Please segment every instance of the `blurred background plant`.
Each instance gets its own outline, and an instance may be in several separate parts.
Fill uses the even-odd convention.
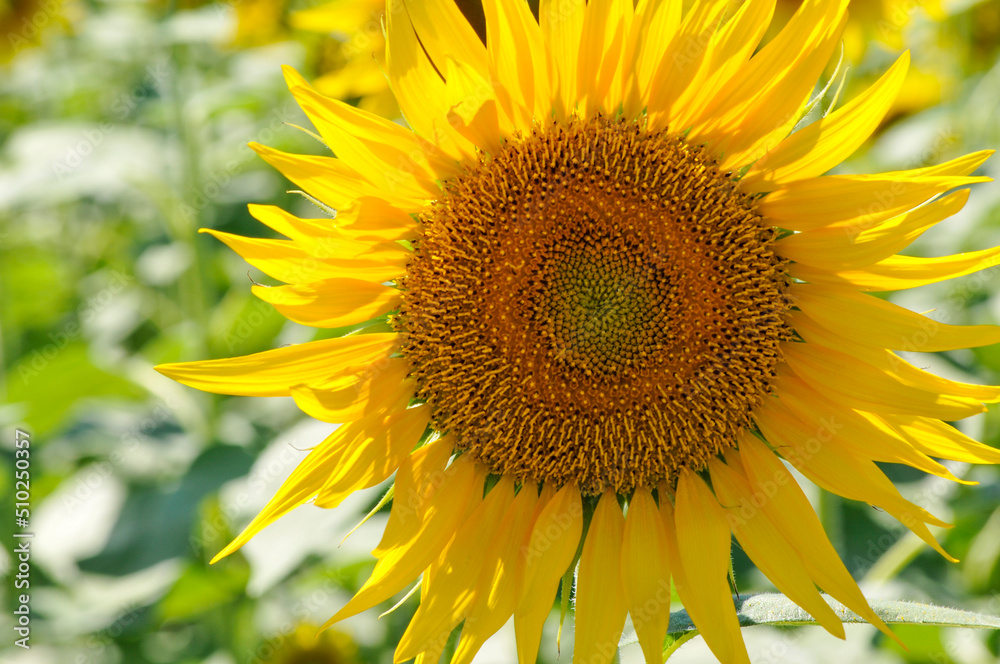
[[[3,583],[0,659],[16,663],[333,662],[387,663],[414,606],[410,602],[381,619],[362,614],[316,640],[311,635],[367,577],[380,524],[367,524],[341,544],[342,537],[380,500],[379,489],[349,500],[334,512],[303,506],[217,566],[206,562],[247,522],[331,425],[309,421],[286,399],[222,398],[183,388],[151,370],[157,363],[245,354],[318,337],[317,332],[288,322],[250,295],[250,281],[265,278],[215,240],[196,231],[203,226],[254,237],[268,233],[246,213],[247,202],[277,204],[305,216],[321,216],[245,146],[253,140],[292,152],[322,153],[323,148],[295,125],[308,125],[284,87],[280,64],[292,64],[329,93],[393,118],[398,114],[381,76],[381,2],[336,0],[325,5],[281,0],[175,1],[0,0],[0,332],[2,336],[0,514],[13,513],[14,425],[32,433],[32,649],[12,646],[13,583]],[[845,43],[848,97],[906,46],[915,54],[914,84],[876,139],[841,170],[855,172],[919,167],[1000,143],[1000,0],[933,3],[914,0],[859,1]],[[954,472],[981,485],[963,487],[898,468],[887,469],[909,497],[957,525],[940,537],[962,564],[948,565],[877,509],[815,494],[819,511],[847,564],[873,597],[909,598],[1000,614],[1000,469],[954,466]],[[931,628],[900,629],[910,653],[859,625],[842,644],[813,628],[791,631],[757,627],[747,634],[753,661],[993,662],[1000,651],[998,634]],[[1000,323],[1000,271],[995,269],[909,294],[902,304],[950,323]],[[1000,184],[978,187],[965,211],[920,239],[912,251],[934,256],[1000,244]],[[917,363],[974,382],[1000,383],[1000,347],[925,356]],[[1000,446],[1000,411],[961,426],[993,446]],[[771,589],[737,549],[735,560],[741,593]],[[479,655],[478,662],[511,662],[513,636],[505,629]],[[14,539],[4,526],[0,568],[10,577]],[[696,638],[673,661],[703,661],[706,651]],[[540,661],[556,662],[554,639],[546,639]],[[640,662],[639,648],[624,648],[622,660]],[[985,172],[1000,176],[1000,160],[992,159]]]

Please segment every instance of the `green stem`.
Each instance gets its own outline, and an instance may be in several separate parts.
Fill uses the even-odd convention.
[[[664,648],[663,653],[663,661],[665,662],[686,642],[698,634],[698,630],[690,630],[685,632],[681,632],[679,635],[675,634],[668,634],[667,638],[669,642]]]

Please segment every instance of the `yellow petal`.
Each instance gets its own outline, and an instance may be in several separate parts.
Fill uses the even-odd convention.
[[[741,467],[754,493],[751,508],[739,514],[744,518],[752,518],[757,509],[762,510],[775,524],[783,535],[798,552],[801,560],[816,583],[832,596],[895,640],[900,641],[873,611],[831,544],[822,525],[794,477],[773,453],[753,435],[746,433],[739,439],[739,452],[730,449],[726,456],[731,465]]]
[[[506,512],[515,498],[513,478],[504,476],[460,527],[453,541],[441,556],[427,592],[399,642],[394,657],[394,662],[402,662],[412,658],[422,651],[435,648],[440,639],[446,641],[454,628],[466,616],[474,598],[478,579],[485,562],[490,556],[490,548]]]
[[[213,563],[236,551],[260,531],[291,510],[307,502],[314,497],[328,475],[335,468],[338,461],[353,442],[369,435],[378,436],[384,435],[383,413],[373,413],[370,417],[341,426],[312,450],[306,458],[302,461],[261,511],[234,540],[213,558]]]
[[[781,256],[806,265],[832,271],[856,269],[870,266],[903,250],[926,230],[962,209],[969,198],[970,189],[963,189],[880,223],[870,225],[828,226],[790,235],[779,240],[774,246]]]
[[[547,46],[550,60],[550,79],[554,88],[557,101],[554,105],[561,120],[568,117],[575,107],[578,99],[577,86],[578,58],[586,4],[585,0],[541,0],[539,7],[539,24]]]
[[[905,384],[929,392],[952,396],[965,397],[984,403],[995,403],[1000,401],[1000,387],[965,383],[949,380],[918,368],[898,355],[883,348],[873,348],[867,345],[858,344],[849,339],[832,334],[812,320],[795,312],[790,318],[791,324],[806,341],[825,347],[833,347],[892,375]]]
[[[783,456],[813,482],[827,490],[847,498],[877,505],[893,516],[950,561],[957,561],[941,548],[925,524],[946,527],[950,526],[919,507],[902,498],[897,489],[875,464],[869,460],[856,457],[834,445],[823,444],[823,432],[812,431],[772,398],[766,406],[755,413],[755,420],[769,442],[780,448]]]
[[[477,485],[476,480],[482,478],[471,461],[459,457],[445,473],[440,489],[434,495],[421,516],[419,528],[413,538],[386,552],[380,557],[370,577],[349,602],[324,624],[324,628],[370,608],[394,595],[414,579],[454,538],[459,525],[468,512],[468,507],[476,491],[482,492],[481,482]]]
[[[583,105],[584,117],[593,117],[600,109],[612,115],[616,112],[621,99],[621,85],[615,86],[614,82],[622,64],[623,51],[630,32],[632,0],[590,0],[585,10],[578,56],[576,89]]]
[[[660,59],[647,100],[650,128],[660,129],[672,124],[676,103],[684,91],[694,84],[697,75],[714,42],[713,37],[723,12],[729,4],[728,0],[708,0],[704,2],[693,3],[682,19],[680,25],[669,44],[659,47]],[[687,127],[671,126],[675,130],[683,130]]]
[[[947,479],[966,483],[956,477],[945,467],[929,458],[898,435],[877,415],[850,409],[822,397],[803,381],[784,375],[775,386],[782,404],[809,428],[824,436],[824,442],[839,446],[860,458],[867,458],[879,462],[897,463],[904,464]]]
[[[760,213],[777,226],[791,230],[806,231],[834,224],[842,224],[848,230],[861,231],[906,211],[949,189],[988,180],[982,177],[940,176],[922,176],[906,179],[895,176],[873,175],[830,175],[790,183],[766,196],[759,206]]]
[[[909,170],[881,173],[882,177],[894,177],[907,178],[941,176],[965,176],[970,175],[974,172],[994,154],[996,150],[982,150],[967,154],[939,164]]]
[[[637,487],[629,504],[623,537],[621,579],[629,613],[647,664],[662,664],[663,643],[668,630],[670,614],[671,591],[666,536],[658,509],[649,488]]]
[[[339,240],[332,235],[328,240],[312,241],[307,244],[285,241],[243,237],[207,229],[201,230],[224,242],[250,264],[276,279],[291,283],[313,282],[322,280],[348,277],[381,283],[402,275],[411,254],[396,242],[381,246],[367,242]]]
[[[458,163],[442,154],[433,143],[421,139],[411,131],[396,123],[317,92],[291,67],[285,66],[283,70],[289,89],[303,110],[317,128],[328,146],[350,167],[374,184],[394,195],[418,197],[424,196],[435,197],[440,192],[435,180],[456,175],[461,172]]]
[[[789,272],[793,277],[809,282],[836,284],[848,284],[863,291],[881,291],[904,290],[963,276],[994,267],[1000,263],[1000,247],[948,256],[929,258],[896,255],[885,259],[863,270],[848,270],[830,272],[797,264],[790,267]]]
[[[721,662],[736,662],[750,664],[741,632],[727,577],[730,560],[730,532],[724,511],[703,481],[688,469],[683,468],[678,481],[675,508],[671,509],[667,500],[661,500],[661,513],[664,517],[670,560],[670,567],[677,591],[686,609],[711,650]]]
[[[808,383],[822,387],[822,392],[835,393],[840,401],[854,408],[867,411],[932,416],[951,421],[984,412],[985,408],[975,399],[933,393],[904,383],[890,372],[857,359],[845,353],[809,343],[786,342],[782,346],[782,352],[792,370]]]
[[[485,46],[453,0],[404,0],[405,7],[421,44],[438,70],[442,71],[447,58],[467,63],[470,68],[481,76],[488,79],[489,75],[489,58]]]
[[[853,154],[876,129],[896,99],[908,69],[910,57],[907,50],[876,83],[843,107],[786,138],[777,148],[756,162],[741,181],[742,186],[749,192],[767,191],[789,182],[821,175]]]
[[[161,365],[156,367],[157,371],[186,385],[208,392],[244,396],[288,396],[293,385],[320,383],[349,373],[388,357],[398,345],[398,336],[394,333],[360,334],[299,344],[270,350],[242,357]]]
[[[977,464],[1000,464],[1000,450],[983,444],[967,436],[950,425],[939,420],[925,417],[915,417],[887,415],[882,418],[915,447],[930,456]]]
[[[614,659],[622,633],[628,608],[620,577],[614,570],[620,570],[624,525],[624,518],[614,491],[609,489],[600,498],[589,527],[582,551],[575,592],[575,639],[573,651],[573,663],[607,664]]]
[[[407,12],[398,10],[386,12],[386,73],[396,100],[407,122],[419,136],[429,140],[455,161],[475,161],[475,146],[455,130],[447,120],[448,113],[446,86],[440,74],[435,69],[417,38]]]
[[[412,397],[415,389],[415,382],[407,377],[410,370],[410,363],[402,358],[392,358],[376,365],[372,365],[362,372],[337,378],[332,381],[310,385],[299,385],[291,388],[291,394],[299,408],[311,416],[322,421],[337,423],[355,420],[384,404],[389,404],[392,409],[404,409]]]
[[[494,154],[501,149],[502,140],[513,132],[513,125],[506,112],[501,109],[496,92],[489,78],[485,78],[463,61],[448,59],[445,63],[449,109],[448,119],[459,132],[487,154]]]
[[[403,463],[397,472],[394,485],[394,496],[392,508],[380,543],[373,551],[373,555],[380,557],[388,551],[402,546],[413,538],[419,529],[422,516],[445,476],[445,469],[454,449],[454,441],[449,437],[443,437],[427,443],[413,452]]]
[[[384,433],[378,436],[369,435],[357,441],[341,456],[336,469],[323,484],[316,496],[315,503],[318,507],[331,508],[338,506],[345,498],[357,491],[372,487],[388,479],[400,466],[413,449],[429,424],[430,409],[424,405],[394,413],[386,422]]]
[[[775,0],[752,0],[742,4],[734,16],[725,23],[713,37],[695,80],[679,98],[675,105],[672,122],[675,127],[687,127],[702,115],[704,107],[717,97],[733,80],[742,76],[749,58],[764,35],[773,15]]]
[[[802,3],[799,9],[778,35],[759,50],[720,93],[705,106],[698,121],[694,123],[688,139],[696,143],[705,141],[714,151],[725,155],[721,165],[723,171],[734,170],[755,160],[780,143],[798,120],[817,79],[825,68],[839,41],[847,16],[847,0],[832,2],[809,0]]]
[[[542,508],[532,528],[528,544],[519,557],[515,587],[520,597],[514,616],[519,664],[532,664],[536,661],[544,622],[551,610],[560,581],[576,554],[582,533],[583,511],[580,489],[574,485],[566,485]]]
[[[476,588],[472,605],[462,631],[461,639],[451,660],[451,664],[469,664],[484,642],[503,626],[513,613],[517,602],[515,579],[517,562],[523,547],[527,544],[539,499],[535,484],[529,484],[522,488],[504,516],[489,547]]]
[[[748,483],[738,472],[716,458],[709,463],[712,485],[720,502],[728,507],[728,522],[743,549],[755,564],[775,585],[779,591],[807,611],[829,632],[839,638],[846,638],[842,622],[817,591],[798,555],[790,546],[781,532],[764,513],[758,513],[749,518],[740,517],[741,512],[753,508],[753,493]]]
[[[368,198],[361,201],[355,201],[348,207],[338,211],[334,219],[302,219],[276,206],[249,204],[248,209],[252,216],[281,234],[303,244],[319,243],[325,250],[331,237],[336,241],[342,238],[356,243],[387,242],[414,237],[416,225],[411,216],[380,199]]]
[[[660,58],[663,46],[670,43],[680,26],[683,3],[672,0],[640,0],[636,7],[636,15],[632,28],[636,40],[634,65],[635,85],[634,91],[626,97],[624,115],[628,118],[636,117],[645,107],[655,81],[654,75],[660,63]]]
[[[387,203],[408,213],[420,211],[432,196],[428,193],[404,191],[400,189],[386,189],[372,183],[339,159],[323,156],[289,154],[255,143],[249,143],[250,147],[268,163],[312,196],[329,206],[337,209],[350,207],[357,199],[367,197],[380,197]]]
[[[400,291],[379,283],[349,278],[333,278],[307,284],[297,284],[272,287],[254,285],[250,290],[262,300],[272,305],[285,317],[298,323],[314,327],[335,328],[363,322],[387,313],[399,305]]]
[[[501,106],[513,121],[515,128],[527,133],[531,131],[535,120],[542,122],[549,117],[553,102],[545,44],[541,30],[526,2],[522,0],[484,0],[483,5],[487,29],[488,52],[491,57],[491,70],[497,97]]]

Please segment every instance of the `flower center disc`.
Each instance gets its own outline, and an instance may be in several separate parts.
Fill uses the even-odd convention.
[[[591,494],[610,487],[620,491],[675,478],[682,466],[700,470],[718,452],[734,445],[737,432],[749,424],[751,412],[768,392],[780,342],[791,335],[782,318],[787,306],[783,265],[771,249],[776,233],[760,221],[751,198],[739,192],[702,151],[662,132],[649,132],[635,124],[597,119],[538,127],[528,138],[510,140],[501,152],[445,185],[445,193],[422,215],[421,236],[403,282],[403,305],[397,322],[421,397],[430,404],[436,429],[454,434],[457,445],[500,474],[559,484],[574,481]]]

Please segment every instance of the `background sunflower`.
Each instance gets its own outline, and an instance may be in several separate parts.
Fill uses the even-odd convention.
[[[250,295],[246,263],[193,231],[200,225],[247,236],[258,232],[245,203],[276,204],[309,215],[278,176],[244,147],[251,139],[289,152],[317,151],[311,139],[283,123],[305,125],[305,119],[286,93],[278,66],[291,63],[312,79],[318,76],[311,44],[285,38],[253,48],[231,48],[237,2],[189,8],[94,2],[69,35],[53,30],[44,47],[19,51],[0,77],[0,276],[5,424],[20,424],[32,433],[33,627],[31,653],[3,643],[0,657],[14,661],[249,662],[261,641],[291,632],[299,616],[322,624],[365,580],[379,527],[362,527],[338,550],[339,536],[375,506],[376,494],[347,501],[337,513],[304,507],[236,556],[209,569],[207,563],[329,428],[303,419],[289,403],[204,396],[174,387],[151,372],[150,365],[183,359],[239,355],[315,338],[315,332],[289,323]],[[995,468],[956,469],[982,484],[971,490],[893,467],[886,470],[907,494],[956,524],[942,542],[963,564],[951,567],[879,511],[817,493],[823,524],[854,576],[875,597],[905,597],[997,613],[1000,609],[1000,476]],[[844,169],[872,172],[919,167],[999,144],[1000,65],[996,51],[1000,3],[983,2],[948,7],[938,24],[915,15],[901,37],[916,53],[933,53],[943,68],[933,75],[952,92],[938,105],[892,123]],[[814,630],[746,630],[754,661],[990,661],[1000,653],[997,634],[933,628],[895,628],[912,650],[908,654],[867,626],[847,629],[873,635],[835,642]],[[994,322],[1000,317],[995,270],[908,293],[896,302],[919,312],[937,308],[942,320],[960,324]],[[918,241],[915,254],[946,254],[1000,244],[1000,196],[982,187],[962,214]],[[358,641],[362,660],[388,662],[413,609],[406,606],[380,620],[362,616],[344,625]],[[921,365],[978,383],[997,383],[1000,349],[988,347],[920,358]],[[14,457],[6,427],[0,477],[4,514],[12,514]],[[1000,425],[993,411],[968,423],[970,435],[1000,447]],[[738,549],[734,560],[743,593],[769,588]],[[896,47],[870,47],[853,71],[885,71]],[[512,641],[502,633],[477,661],[505,661]],[[696,642],[680,651],[674,661],[701,661],[707,651]],[[639,646],[629,646],[622,658],[639,662]],[[2,612],[0,627],[10,635],[10,611]],[[555,662],[552,648],[542,652],[543,661]],[[15,544],[4,529],[5,553]]]

